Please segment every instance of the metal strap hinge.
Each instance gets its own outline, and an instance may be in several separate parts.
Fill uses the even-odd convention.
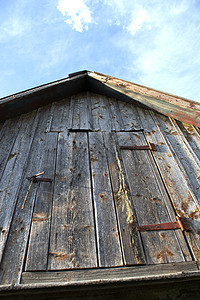
[[[141,231],[148,231],[163,230],[180,229],[183,231],[191,231],[191,229],[187,220],[185,217],[178,217],[178,216],[176,217],[177,221],[173,222],[163,223],[157,224],[145,225],[136,227],[136,230]]]
[[[148,145],[144,145],[136,146],[138,145],[128,146],[121,146],[118,148],[125,150],[147,150],[156,151],[156,147],[154,143],[152,143],[148,142]]]

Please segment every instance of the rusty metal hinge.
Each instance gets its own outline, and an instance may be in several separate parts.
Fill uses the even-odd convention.
[[[148,142],[148,145],[144,145],[136,146],[138,145],[128,146],[121,146],[118,148],[125,150],[147,150],[156,151],[156,147],[154,143],[152,143]]]
[[[163,223],[157,224],[145,225],[136,227],[136,230],[141,231],[150,231],[163,230],[180,229],[183,231],[191,231],[191,229],[187,220],[185,217],[178,217],[178,216],[176,217],[177,221],[173,222]]]

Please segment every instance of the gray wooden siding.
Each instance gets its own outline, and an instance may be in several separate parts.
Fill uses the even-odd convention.
[[[198,129],[161,115],[138,107],[130,103],[119,101],[95,94],[84,93],[52,104],[16,118],[5,121],[0,127],[0,255],[1,265],[0,280],[1,284],[19,284],[23,273],[35,271],[53,271],[77,269],[124,267],[134,265],[149,265],[188,262],[195,260],[200,261],[199,216],[200,192],[199,188],[200,172],[199,149],[200,141]],[[187,217],[191,224],[193,232],[182,232],[178,230],[138,232],[135,226],[175,221],[176,215]],[[30,182],[27,178],[42,171],[46,172],[39,178],[48,177],[53,182],[33,182],[24,207],[22,207]],[[145,145],[149,142],[154,142],[158,151],[140,150],[122,150],[119,146]]]

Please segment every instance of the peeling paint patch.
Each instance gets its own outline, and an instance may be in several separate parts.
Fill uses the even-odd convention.
[[[131,206],[132,206],[131,203],[130,199],[129,199],[125,184],[125,180],[124,175],[122,169],[121,162],[118,155],[117,149],[115,147],[115,152],[118,166],[119,170],[118,175],[119,173],[119,182],[120,184],[118,192],[115,195],[116,200],[117,198],[117,202],[122,201],[122,210],[123,212],[125,208],[126,209],[127,221],[128,224],[132,224],[133,222],[133,212]]]

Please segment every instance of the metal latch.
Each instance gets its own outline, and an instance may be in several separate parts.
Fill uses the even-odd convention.
[[[191,229],[186,218],[184,217],[178,217],[178,216],[176,217],[177,221],[173,222],[163,223],[157,224],[145,225],[136,227],[136,230],[141,231],[149,231],[164,230],[177,229],[181,229],[183,231],[191,231]]]
[[[138,145],[128,146],[121,146],[118,148],[125,150],[147,150],[156,151],[156,147],[154,143],[152,143],[148,142],[148,145],[144,145],[136,146]]]

